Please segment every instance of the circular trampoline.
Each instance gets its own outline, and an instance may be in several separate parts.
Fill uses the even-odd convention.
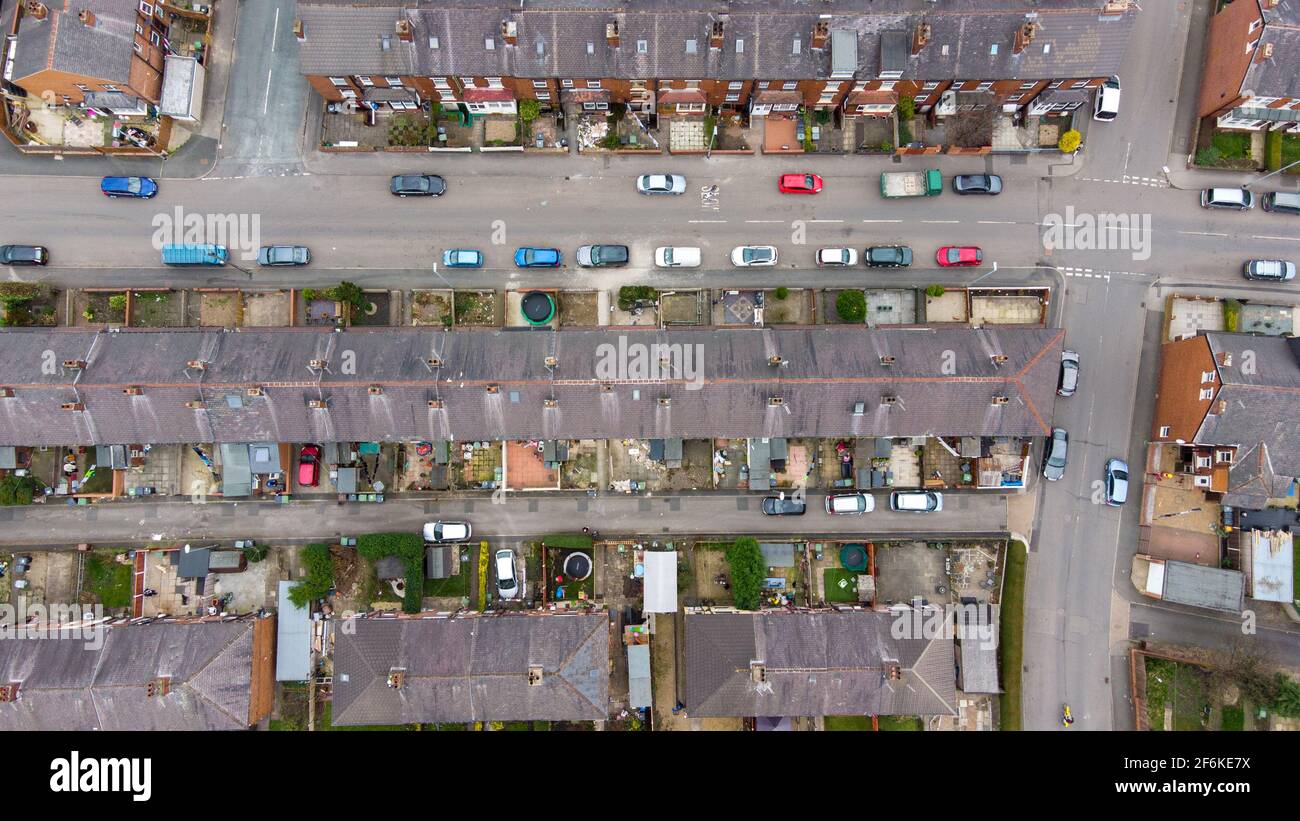
[[[568,554],[563,563],[563,569],[566,576],[575,581],[580,581],[589,577],[592,573],[593,565],[589,556],[581,551]]]
[[[851,571],[862,572],[867,569],[868,557],[865,545],[859,544],[847,544],[841,549],[839,559],[843,568]]]
[[[530,325],[539,326],[549,324],[555,316],[556,309],[554,300],[550,295],[541,291],[531,291],[524,295],[521,301],[521,313],[523,317]]]

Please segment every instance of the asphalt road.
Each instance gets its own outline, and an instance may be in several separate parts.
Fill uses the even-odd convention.
[[[21,508],[0,508],[0,528],[8,545],[65,545],[85,542],[105,544],[223,538],[250,538],[283,542],[304,542],[370,532],[418,531],[424,522],[440,519],[469,520],[476,534],[486,537],[528,537],[589,527],[606,535],[775,534],[804,537],[834,534],[867,540],[888,535],[944,538],[970,533],[992,536],[1006,533],[1007,509],[1004,495],[946,494],[944,510],[926,515],[890,512],[885,494],[876,494],[877,510],[862,516],[829,516],[823,510],[824,494],[808,494],[808,513],[800,517],[770,517],[760,513],[760,494],[708,494],[665,497],[623,496],[573,496],[508,494],[499,504],[486,498],[394,499],[381,504],[340,505],[334,502],[220,502],[197,505],[186,501],[128,502],[73,507],[51,504]]]

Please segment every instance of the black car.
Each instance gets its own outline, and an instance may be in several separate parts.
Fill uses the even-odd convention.
[[[629,250],[627,246],[621,245],[586,245],[578,248],[576,255],[578,265],[582,267],[622,267],[627,265],[629,260]]]
[[[783,493],[777,496],[770,496],[763,499],[761,508],[764,515],[779,516],[805,515],[807,506],[804,498],[788,497]]]
[[[913,259],[913,253],[910,247],[904,246],[872,246],[865,249],[864,258],[868,267],[902,267],[911,266]]]
[[[0,247],[0,265],[46,265],[48,261],[48,250],[42,246],[20,245],[5,245]]]
[[[952,186],[955,193],[960,194],[975,194],[998,195],[1002,190],[1002,178],[997,175],[973,174],[957,175],[953,177]]]
[[[397,175],[392,177],[390,184],[390,190],[392,194],[402,197],[413,196],[426,196],[437,197],[443,195],[446,189],[445,179],[437,175],[427,174],[414,174],[412,175]]]

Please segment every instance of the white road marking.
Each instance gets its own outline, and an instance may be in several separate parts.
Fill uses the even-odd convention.
[[[959,220],[922,220],[923,223],[934,224],[956,224],[960,222]]]
[[[728,220],[690,220],[687,222],[694,224],[725,224]]]
[[[269,102],[269,94],[271,87],[272,69],[268,69],[268,74],[262,114],[266,116]]]
[[[1252,238],[1261,239],[1300,242],[1300,237],[1288,237],[1264,235],[1252,235]]]
[[[865,219],[861,221],[864,223],[900,223],[903,221],[900,219]]]
[[[1228,237],[1229,235],[1225,233],[1190,231],[1178,231],[1178,234],[1207,236]]]
[[[845,220],[837,219],[813,219],[806,222],[813,223],[841,223]]]
[[[981,220],[977,222],[980,224],[989,224],[1008,225],[1012,225],[1017,224],[1013,221],[987,221]]]
[[[280,9],[277,7],[275,14],[272,41],[272,47],[271,51],[274,53],[276,49],[276,42],[278,35],[278,22]]]
[[[745,223],[756,224],[782,224],[786,221],[782,220],[746,220]]]

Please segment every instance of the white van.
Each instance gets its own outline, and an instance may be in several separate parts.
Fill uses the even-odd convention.
[[[1093,119],[1099,121],[1113,121],[1117,116],[1119,109],[1120,95],[1121,91],[1119,78],[1113,75],[1103,83],[1097,90],[1095,99]]]
[[[701,250],[697,247],[657,247],[654,256],[656,267],[669,268],[675,267],[692,268],[699,267],[701,263]]]

